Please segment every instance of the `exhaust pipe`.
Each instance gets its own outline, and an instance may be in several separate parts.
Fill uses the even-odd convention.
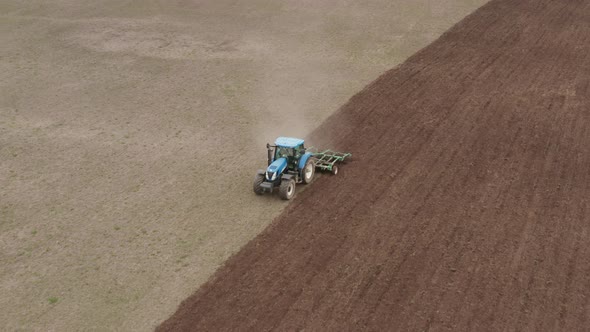
[[[267,146],[268,160],[268,167],[273,162],[273,158],[274,152],[271,146],[267,142]]]

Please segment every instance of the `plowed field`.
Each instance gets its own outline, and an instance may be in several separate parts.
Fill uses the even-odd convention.
[[[160,326],[159,330],[303,330],[391,330],[582,330],[590,326],[590,2],[584,1],[493,1],[476,11],[428,46],[366,87],[315,131],[310,138],[316,144],[352,151],[355,159],[335,177],[324,175],[297,197],[267,229],[235,255],[199,291],[183,302],[176,313]]]

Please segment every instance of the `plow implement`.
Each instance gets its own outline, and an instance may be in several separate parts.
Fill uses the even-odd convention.
[[[322,171],[326,171],[330,172],[335,175],[338,173],[338,168],[337,164],[344,162],[349,161],[352,156],[352,153],[346,153],[333,151],[328,149],[321,152],[312,152],[312,156],[314,157],[315,161],[315,167]],[[312,148],[309,149],[312,150]]]

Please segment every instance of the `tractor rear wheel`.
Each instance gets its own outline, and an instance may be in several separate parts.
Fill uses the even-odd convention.
[[[312,181],[315,174],[315,166],[314,161],[309,158],[304,167],[301,171],[302,181],[304,184],[308,184]]]
[[[265,178],[264,175],[260,174],[256,174],[253,184],[253,191],[258,195],[262,195],[264,192],[264,188],[261,187],[261,185],[264,181]]]
[[[279,195],[281,199],[285,200],[289,200],[294,196],[295,192],[295,181],[291,179],[292,180],[283,180],[280,185]]]

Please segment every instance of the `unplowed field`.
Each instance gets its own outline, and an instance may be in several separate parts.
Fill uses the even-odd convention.
[[[296,198],[272,225],[230,260],[203,288],[183,302],[176,314],[160,326],[160,330],[217,330],[224,329],[287,330],[397,329],[402,330],[584,330],[590,324],[590,5],[587,1],[491,1],[400,66],[388,72],[358,94],[314,132],[312,140],[354,152],[355,159],[337,177],[323,176]]]

